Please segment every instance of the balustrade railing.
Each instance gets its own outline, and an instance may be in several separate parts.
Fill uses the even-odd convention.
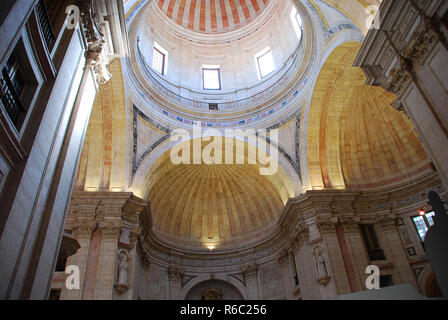
[[[56,38],[50,20],[46,7],[44,0],[40,0],[38,3],[36,8],[38,17],[39,24],[42,32],[42,35],[49,51],[52,47]]]
[[[2,72],[0,80],[0,96],[2,103],[12,122],[17,128],[19,126],[19,122],[20,116],[26,112],[22,105],[6,69],[5,68]]]
[[[261,104],[274,96],[283,89],[288,82],[297,72],[299,54],[301,50],[303,41],[301,40],[297,48],[287,61],[288,65],[283,66],[282,70],[286,70],[280,78],[271,85],[263,88],[260,92],[243,99],[237,100],[230,100],[223,102],[216,101],[212,102],[202,101],[192,99],[184,97],[168,88],[160,82],[151,67],[146,63],[145,59],[140,50],[139,42],[137,42],[137,58],[143,67],[152,88],[171,102],[190,108],[212,111],[211,110],[219,111],[244,109],[255,105],[253,104]],[[182,87],[177,87],[180,91]]]

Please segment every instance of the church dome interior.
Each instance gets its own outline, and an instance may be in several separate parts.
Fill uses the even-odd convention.
[[[441,268],[432,254],[435,234],[443,229],[448,189],[448,48],[448,1],[437,0],[60,0],[6,1],[0,17],[0,258],[0,297],[6,299],[128,300],[203,299],[293,300],[371,298],[385,287],[405,288],[403,297],[448,295],[448,287],[440,275]],[[371,266],[377,267],[381,277],[365,282]],[[76,281],[65,271],[73,267]]]

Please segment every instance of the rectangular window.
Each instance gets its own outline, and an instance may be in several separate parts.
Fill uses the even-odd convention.
[[[301,40],[302,36],[302,29],[303,23],[302,19],[300,15],[295,7],[293,7],[290,16],[293,27],[299,40]]]
[[[380,248],[379,244],[374,227],[372,224],[362,224],[364,225],[360,225],[363,238],[369,257],[370,260],[373,261],[380,260],[384,260],[385,258],[383,250]]]
[[[161,74],[164,75],[166,74],[167,58],[167,51],[162,48],[161,46],[156,43],[154,43],[153,52],[153,56],[152,65],[153,69],[154,69]]]
[[[262,79],[272,73],[275,69],[274,59],[273,58],[271,48],[267,47],[255,56],[258,70],[259,78]]]
[[[426,239],[425,238],[427,232],[429,228],[430,227],[434,224],[433,217],[435,214],[434,212],[430,212],[423,215],[412,217],[413,222],[419,236],[422,242]]]
[[[220,70],[219,66],[203,65],[202,69],[203,73],[203,88],[206,90],[221,90]]]

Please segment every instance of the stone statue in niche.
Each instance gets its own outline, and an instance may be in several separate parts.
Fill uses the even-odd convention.
[[[330,279],[327,268],[327,264],[325,258],[323,248],[319,246],[318,246],[313,249],[313,251],[317,274],[317,281],[322,285],[326,285],[329,283]]]
[[[129,254],[127,250],[121,249],[118,254],[118,261],[119,259],[118,268],[118,273],[117,282],[115,285],[115,289],[120,293],[121,293],[125,292],[128,288],[128,280],[129,258]]]

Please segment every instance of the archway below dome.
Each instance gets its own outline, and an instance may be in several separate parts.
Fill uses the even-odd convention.
[[[188,292],[184,300],[243,300],[243,297],[239,290],[233,285],[226,281],[222,280],[214,279],[204,281],[197,284],[192,288]]]
[[[217,251],[232,248],[245,247],[267,236],[280,216],[287,201],[294,196],[293,183],[280,166],[275,166],[275,171],[268,175],[259,174],[266,162],[260,150],[244,142],[244,161],[240,165],[236,160],[238,156],[237,142],[234,146],[234,164],[225,164],[224,153],[222,164],[204,164],[174,164],[171,157],[172,148],[165,152],[152,166],[147,174],[142,196],[150,201],[153,220],[153,231],[162,239],[174,245],[195,250]],[[193,140],[182,143],[192,147]],[[227,145],[230,139],[224,139],[223,147]],[[202,152],[208,143],[202,143]]]

